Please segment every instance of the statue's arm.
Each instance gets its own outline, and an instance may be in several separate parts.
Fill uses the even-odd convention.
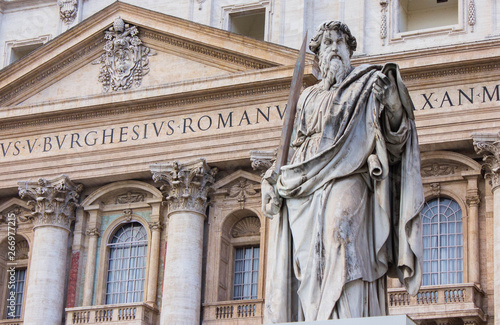
[[[377,78],[373,85],[373,91],[378,100],[384,107],[385,113],[387,116],[390,127],[393,132],[399,130],[404,115],[404,111],[400,96],[396,79],[396,71],[391,69],[384,73],[379,71],[375,74]]]

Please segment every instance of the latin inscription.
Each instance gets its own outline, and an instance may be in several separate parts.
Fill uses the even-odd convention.
[[[208,133],[222,133],[244,127],[255,126],[283,119],[286,108],[284,104],[276,104],[263,107],[247,108],[242,110],[224,111],[207,114],[177,117],[119,125],[55,134],[48,134],[29,138],[0,141],[0,157],[9,158],[36,154],[40,156],[65,152],[82,149],[106,146],[127,143],[144,143],[150,141],[161,141],[191,135],[202,135]]]
[[[463,107],[480,106],[481,104],[499,102],[500,100],[500,84],[483,84],[481,85],[472,85],[467,87],[449,88],[441,88],[430,91],[422,92],[411,92],[411,96],[415,106],[415,110],[430,110],[444,108]]]

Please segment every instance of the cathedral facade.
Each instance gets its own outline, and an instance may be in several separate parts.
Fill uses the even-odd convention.
[[[500,309],[500,6],[496,0],[387,0],[370,1],[253,0],[127,1],[64,0],[0,0],[0,324],[18,325],[99,324],[213,324],[244,325],[263,324],[266,294],[270,220],[261,213],[260,181],[264,172],[271,166],[280,139],[294,67],[303,38],[325,20],[341,20],[349,26],[359,45],[352,58],[353,65],[397,63],[412,99],[421,155],[421,170],[426,202],[421,214],[424,247],[423,280],[419,293],[411,297],[396,279],[388,279],[387,307],[391,315],[406,314],[419,324],[496,324]],[[305,57],[304,86],[312,85],[320,79],[317,61],[309,51]]]

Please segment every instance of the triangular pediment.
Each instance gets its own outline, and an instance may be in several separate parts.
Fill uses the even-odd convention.
[[[212,87],[226,87],[256,80],[254,73],[267,72],[259,79],[284,77],[290,74],[297,56],[296,50],[269,43],[259,41],[218,29],[119,2],[115,2],[44,45],[26,57],[0,71],[0,107],[11,106],[35,106],[41,108],[29,111],[44,114],[51,114],[58,108],[53,108],[49,111],[42,111],[48,106],[41,103],[58,104],[63,107],[66,103],[93,106],[114,102],[145,99],[203,90]],[[118,66],[124,62],[125,70],[130,69],[131,61],[141,61],[140,72],[131,79],[132,87],[114,90],[107,86],[102,73],[104,61],[109,53],[105,51],[106,42],[137,36],[141,40],[140,51],[148,53],[134,58],[121,61],[114,58],[112,75],[117,75]],[[126,25],[125,30],[111,29],[115,20],[120,17]],[[127,28],[136,26],[138,34],[126,33]],[[116,40],[110,37],[115,32]],[[307,59],[312,63],[312,56]]]

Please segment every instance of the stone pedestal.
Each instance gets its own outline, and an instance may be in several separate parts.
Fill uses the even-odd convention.
[[[485,172],[485,178],[489,181],[492,188],[493,198],[493,223],[494,231],[493,229],[494,263],[494,288],[500,288],[500,134],[480,134],[476,133],[472,135],[476,152],[483,155],[483,168]],[[494,315],[500,315],[500,290],[494,290]]]
[[[70,229],[70,223],[74,216],[74,210],[78,195],[82,188],[72,183],[67,176],[63,175],[55,179],[50,180],[40,179],[36,182],[19,182],[19,193],[22,198],[28,197],[32,200],[27,203],[33,206],[35,210],[30,217],[34,225],[34,235],[32,257],[30,262],[23,324],[30,325],[50,324],[57,325],[61,324],[63,315],[64,293],[66,276],[68,244],[68,237]]]
[[[201,282],[203,243],[203,235],[204,221],[206,217],[207,197],[213,183],[216,170],[208,167],[204,159],[200,159],[189,163],[181,164],[176,162],[165,164],[156,164],[151,166],[154,180],[164,182],[163,188],[168,205],[168,218],[167,243],[160,324],[165,325],[180,325],[199,324],[200,320],[201,294]]]

